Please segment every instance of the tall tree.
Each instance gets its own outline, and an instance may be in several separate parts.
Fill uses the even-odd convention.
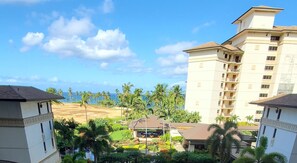
[[[163,108],[164,104],[163,103],[166,96],[167,98],[167,87],[169,87],[165,84],[157,84],[155,87],[155,89],[152,93],[152,98],[154,102],[154,104],[156,111],[157,115]]]
[[[59,89],[58,91],[58,95],[63,96],[63,92],[62,89]]]
[[[220,125],[216,124],[212,124],[208,127],[208,131],[212,130],[213,132],[211,136],[207,139],[207,144],[210,152],[213,158],[214,158],[217,153],[219,154],[220,162],[223,163],[227,163],[230,161],[231,151],[233,145],[235,145],[238,151],[240,147],[240,136],[238,131],[237,130],[237,124],[230,121],[226,121],[223,127],[223,129]]]
[[[219,115],[215,118],[216,122],[217,123],[221,124],[221,122],[223,122],[227,119],[221,114]]]
[[[78,124],[72,117],[72,119],[66,120],[65,119],[59,120],[55,120],[54,123],[54,129],[56,130],[57,136],[58,137],[62,138],[57,140],[60,140],[60,142],[57,142],[60,147],[60,148],[64,148],[64,150],[68,147],[69,147],[73,148],[74,144],[74,137],[75,139],[74,132],[75,128],[79,125]]]
[[[70,102],[72,99],[73,94],[72,89],[70,86],[68,89],[68,96]]]
[[[172,99],[173,97],[174,107],[176,110],[177,108],[177,106],[181,106],[184,105],[184,95],[182,94],[182,90],[180,86],[179,85],[175,85],[175,87],[174,85],[170,91],[170,95]]]
[[[195,112],[191,113],[188,113],[187,119],[187,123],[197,123],[201,122],[201,118],[202,118],[199,113],[200,112]]]
[[[261,137],[260,140],[259,146],[255,148],[248,147],[242,150],[239,158],[234,161],[233,163],[283,163],[287,162],[287,160],[285,156],[277,152],[269,153],[270,154],[265,154],[266,148],[267,150],[267,137]],[[247,154],[249,155],[246,155]]]
[[[232,117],[229,118],[229,121],[231,121],[235,123],[237,123],[240,119],[238,115],[234,114],[230,116]]]
[[[84,107],[85,109],[86,122],[88,122],[87,110],[88,102],[89,104],[90,94],[87,92],[82,92],[81,96],[81,100],[79,101],[80,107]]]
[[[57,90],[55,88],[51,87],[50,87],[46,89],[46,92],[57,95],[59,95]],[[58,100],[52,100],[50,101],[56,104],[61,104],[63,103]]]
[[[249,123],[250,125],[253,120],[253,115],[249,115],[245,117],[247,121],[248,125]]]
[[[99,157],[102,152],[110,150],[109,149],[110,139],[108,133],[109,124],[105,121],[97,121],[91,120],[88,122],[88,126],[83,126],[78,128],[79,134],[80,136],[78,140],[77,138],[77,142],[82,150],[82,148],[89,148],[94,155],[94,157],[95,163],[97,163]]]

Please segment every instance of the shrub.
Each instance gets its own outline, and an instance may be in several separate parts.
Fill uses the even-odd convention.
[[[174,142],[178,142],[182,143],[183,141],[183,137],[181,136],[175,136],[177,137],[172,137],[172,141]]]
[[[120,124],[115,123],[111,125],[113,131],[116,131],[124,129],[122,128],[124,127]]]
[[[209,154],[200,154],[192,152],[177,152],[173,154],[172,157],[173,162],[179,163],[183,162],[181,163],[213,163],[217,162],[213,159],[211,157]]]

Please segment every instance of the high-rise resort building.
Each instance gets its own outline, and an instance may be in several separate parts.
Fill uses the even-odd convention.
[[[237,33],[222,44],[211,42],[186,50],[189,55],[187,84],[185,109],[189,111],[198,111],[202,117],[202,123],[216,123],[215,118],[220,115],[227,117],[234,115],[239,116],[242,121],[246,121],[246,116],[252,115],[254,122],[258,123],[262,115],[263,107],[250,105],[249,102],[273,96],[283,92],[288,93],[297,93],[297,26],[274,26],[275,15],[284,9],[264,6],[260,6],[251,8],[243,14],[232,23],[237,25]]]
[[[61,162],[58,150],[57,151],[53,128],[53,115],[50,100],[62,99],[63,97],[47,93],[33,87],[15,86],[0,86],[0,162],[36,163],[54,163]]]

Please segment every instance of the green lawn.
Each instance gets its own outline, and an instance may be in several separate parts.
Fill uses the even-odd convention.
[[[127,140],[131,138],[132,138],[132,134],[130,130],[117,130],[119,131],[115,131],[110,134],[110,139],[111,137],[112,141],[120,141]]]

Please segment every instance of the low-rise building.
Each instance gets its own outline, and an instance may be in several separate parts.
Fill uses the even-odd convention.
[[[269,153],[274,152],[278,152],[286,156],[289,163],[295,163],[297,159],[297,99],[297,94],[282,94],[277,96],[269,98],[262,100],[251,102],[251,104],[256,104],[264,107],[264,111],[262,115],[259,132],[258,134],[258,138],[265,136],[268,138],[268,146],[266,152]]]
[[[62,99],[63,97],[51,94],[35,88],[34,87],[14,86],[0,86],[0,161],[7,162],[34,163],[40,162],[45,163],[57,163],[61,161],[56,145],[53,128],[53,115],[50,100]]]

